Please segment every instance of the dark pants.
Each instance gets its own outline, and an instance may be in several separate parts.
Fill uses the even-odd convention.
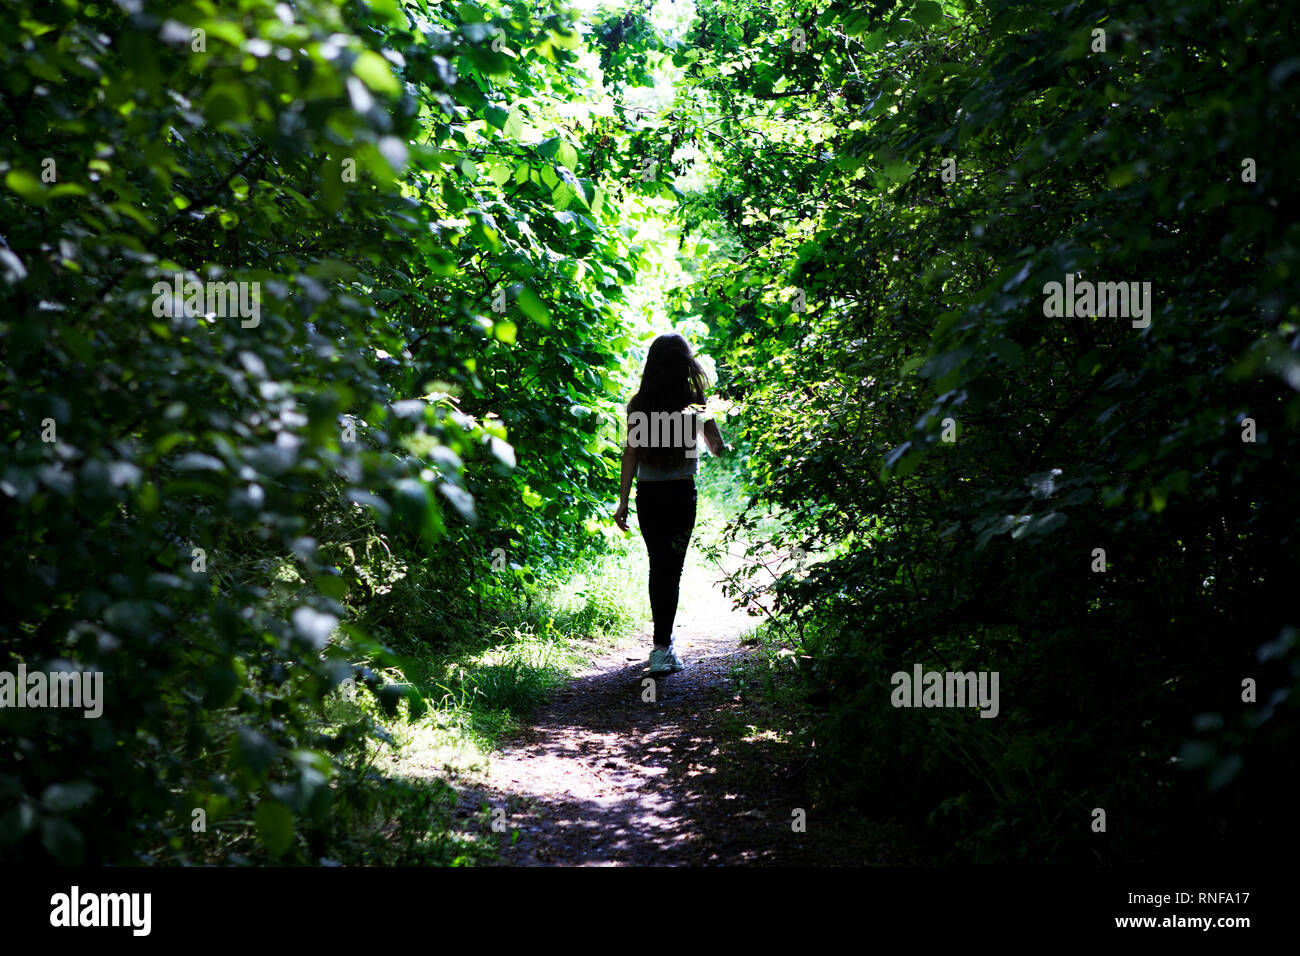
[[[671,642],[674,618],[679,597],[679,586],[685,557],[696,518],[696,491],[693,479],[637,482],[636,500],[639,526],[647,547],[649,561],[649,595],[654,625],[654,644],[667,647]]]

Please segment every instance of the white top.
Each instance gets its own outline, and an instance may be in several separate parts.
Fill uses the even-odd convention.
[[[680,466],[670,468],[660,468],[643,461],[638,461],[637,478],[642,481],[661,481],[691,478],[697,473],[701,442],[699,432],[701,425],[699,417],[690,408],[677,412],[631,413],[642,416],[638,429],[633,429],[628,439],[632,445],[645,444],[662,447],[668,444],[684,443],[686,455]]]
[[[692,477],[697,473],[698,465],[698,456],[692,457],[687,456],[680,467],[669,469],[663,469],[648,464],[642,461],[638,462],[637,477],[639,481],[659,481],[680,479]]]

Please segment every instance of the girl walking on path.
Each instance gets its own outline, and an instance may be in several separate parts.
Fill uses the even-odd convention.
[[[685,338],[675,332],[658,336],[650,347],[639,390],[627,405],[627,438],[622,458],[620,501],[613,520],[626,533],[630,492],[635,478],[639,527],[649,555],[649,595],[654,626],[649,673],[667,673],[683,669],[673,647],[672,634],[684,561],[696,518],[696,492],[694,478],[697,471],[700,433],[713,456],[721,456],[726,448],[717,424],[711,419],[701,422],[697,407],[702,408],[707,400],[708,379]]]

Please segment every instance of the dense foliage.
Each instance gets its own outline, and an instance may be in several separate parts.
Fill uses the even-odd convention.
[[[1170,1],[1138,5],[1007,3],[752,4],[703,2],[685,63],[687,108],[717,111],[714,164],[727,172],[691,205],[701,229],[725,230],[740,246],[696,292],[732,368],[731,395],[743,400],[756,498],[789,514],[792,544],[824,559],[789,575],[786,609],[796,618],[815,698],[829,701],[819,738],[827,780],[849,802],[935,824],[936,847],[959,858],[1093,860],[1247,851],[1294,823],[1272,776],[1295,741],[1288,694],[1296,690],[1294,582],[1300,560],[1296,425],[1300,422],[1296,187],[1283,158],[1296,117],[1296,61],[1276,5]],[[921,661],[927,669],[1000,671],[1002,715],[893,709],[888,676]],[[1054,311],[1047,283],[1150,283],[1150,315]],[[1092,827],[1097,807],[1110,816],[1106,837]]]
[[[275,856],[325,816],[334,774],[362,751],[367,722],[325,727],[320,704],[345,679],[368,684],[390,708],[407,692],[379,672],[398,661],[382,642],[431,643],[474,616],[488,590],[509,594],[599,540],[584,533],[612,469],[600,426],[618,398],[627,324],[613,307],[638,261],[592,180],[578,177],[577,137],[591,120],[565,111],[579,38],[566,14],[531,4],[393,2],[87,3],[69,1],[15,7],[0,86],[7,135],[0,156],[5,293],[0,401],[6,427],[0,518],[4,539],[0,657],[6,670],[77,668],[104,673],[103,716],[76,720],[65,711],[4,709],[0,837],[18,859],[125,860],[147,853],[192,860],[243,852],[254,829]],[[239,312],[184,285],[257,282],[258,308]],[[197,808],[225,835],[215,840],[193,825]]]
[[[103,673],[103,716],[7,706],[0,711],[0,847],[22,862],[315,861],[334,853],[340,801],[365,801],[378,726],[365,710],[331,711],[340,689],[364,684],[386,710],[427,705],[408,656],[478,629],[600,549],[618,474],[616,422],[652,324],[711,330],[706,346],[736,407],[753,508],[733,530],[748,537],[761,510],[777,511],[798,554],[779,592],[786,661],[816,710],[814,768],[826,804],[928,824],[934,858],[1120,861],[1255,849],[1295,825],[1271,776],[1293,748],[1297,613],[1287,591],[1300,571],[1298,243],[1287,149],[1300,74],[1279,4],[784,0],[608,4],[578,23],[560,3],[412,0],[17,2],[0,61],[0,289],[0,404],[4,433],[0,480],[0,668]],[[998,671],[1004,700],[995,721],[966,710],[901,710],[891,706],[890,673],[926,669]],[[1097,298],[1057,309],[1051,284],[1103,289]]]

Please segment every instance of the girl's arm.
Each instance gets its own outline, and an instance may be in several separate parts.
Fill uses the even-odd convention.
[[[630,493],[637,470],[638,458],[638,450],[629,444],[625,446],[622,457],[619,504],[613,516],[617,526],[625,532],[629,530],[627,521]]]
[[[719,427],[714,419],[709,419],[704,423],[703,432],[706,444],[712,455],[717,456],[722,456],[726,449]]]

